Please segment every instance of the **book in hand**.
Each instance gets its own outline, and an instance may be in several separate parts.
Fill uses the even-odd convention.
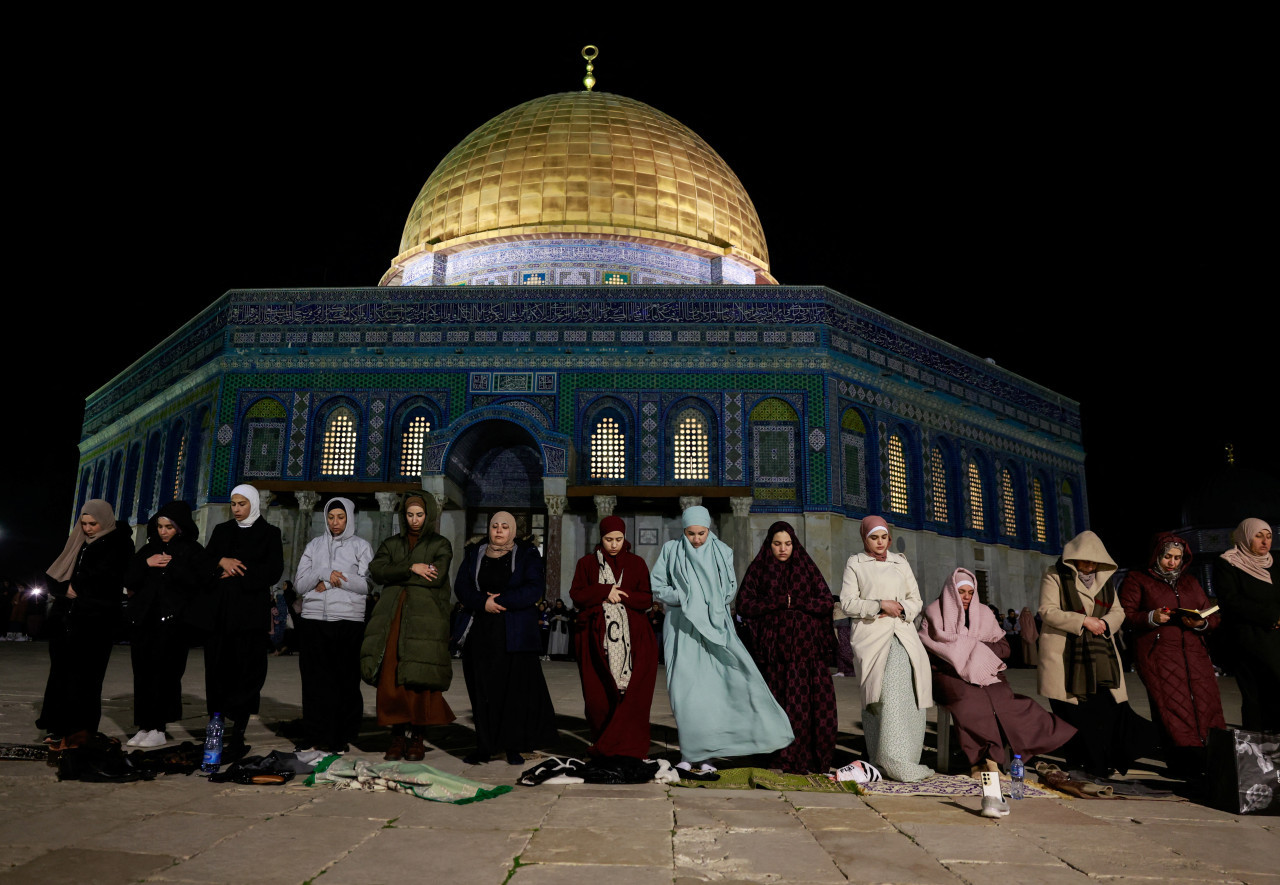
[[[1178,608],[1173,611],[1179,616],[1188,618],[1194,620],[1202,620],[1215,613],[1219,610],[1219,605],[1214,605],[1204,610],[1200,610],[1187,608]]]

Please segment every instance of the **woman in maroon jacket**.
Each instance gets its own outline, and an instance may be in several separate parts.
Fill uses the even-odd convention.
[[[1189,777],[1203,773],[1209,729],[1226,727],[1215,672],[1206,647],[1205,634],[1219,625],[1217,613],[1205,618],[1179,613],[1178,609],[1200,611],[1213,605],[1199,583],[1189,572],[1191,553],[1185,541],[1170,532],[1157,536],[1148,571],[1130,571],[1120,589],[1119,598],[1136,640],[1135,662],[1150,699],[1154,719],[1158,719],[1166,735],[1167,760],[1172,771]]]
[[[585,712],[594,740],[587,752],[599,756],[647,757],[650,745],[649,717],[657,669],[657,643],[646,614],[653,603],[648,568],[642,558],[630,552],[630,543],[625,540],[625,524],[620,517],[609,516],[600,523],[601,539],[594,553],[579,559],[569,594],[579,611],[574,639],[585,704]]]

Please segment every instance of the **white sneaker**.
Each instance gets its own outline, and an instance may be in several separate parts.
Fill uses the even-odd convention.
[[[835,776],[836,781],[852,781],[860,786],[882,780],[882,775],[874,765],[860,759],[837,770]]]
[[[131,738],[127,742],[126,746],[133,747],[140,746],[143,740],[149,736],[151,732],[145,729],[141,729]]]
[[[983,791],[981,809],[981,815],[990,818],[998,818],[1010,815],[1010,807],[1002,794],[998,774],[990,771],[981,771],[980,776]]]
[[[139,740],[136,746],[144,748],[153,748],[162,746],[168,742],[164,732],[160,730],[151,730]]]

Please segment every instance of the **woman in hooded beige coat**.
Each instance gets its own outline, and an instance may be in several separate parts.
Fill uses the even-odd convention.
[[[1086,530],[1067,543],[1059,561],[1045,572],[1041,582],[1039,612],[1043,621],[1039,639],[1038,691],[1050,700],[1052,712],[1078,729],[1078,735],[1062,748],[1069,768],[1081,766],[1091,774],[1105,777],[1117,770],[1126,771],[1136,759],[1152,750],[1156,739],[1150,722],[1135,714],[1129,706],[1123,668],[1114,640],[1126,617],[1113,579],[1117,567],[1097,534]]]
[[[925,712],[933,703],[930,661],[913,623],[923,607],[918,585],[905,556],[887,551],[873,552],[872,536],[882,537],[881,546],[887,548],[888,526],[882,518],[870,515],[862,520],[861,530],[866,550],[848,557],[840,595],[840,608],[852,619],[851,644],[861,682],[864,707],[863,723],[870,759],[886,777],[903,782],[921,781],[935,772],[919,762],[925,732]]]

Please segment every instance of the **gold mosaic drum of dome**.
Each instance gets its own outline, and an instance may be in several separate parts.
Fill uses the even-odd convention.
[[[477,129],[449,153],[430,176],[411,209],[401,241],[399,260],[423,247],[488,233],[498,236],[544,235],[558,228],[607,235],[614,229],[623,236],[652,231],[667,240],[690,240],[718,250],[731,248],[768,272],[767,247],[757,213],[737,176],[706,142],[681,123],[641,102],[608,93],[572,92],[538,98],[504,112]]]

